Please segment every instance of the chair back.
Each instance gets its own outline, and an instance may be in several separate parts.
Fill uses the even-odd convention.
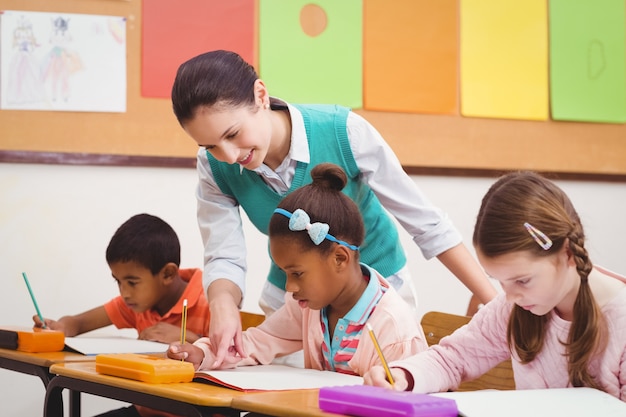
[[[248,312],[240,311],[241,322],[242,326],[242,330],[245,330],[250,327],[255,327],[261,324],[265,320],[265,315]]]
[[[428,345],[438,344],[440,339],[452,333],[457,329],[468,323],[472,318],[468,316],[462,316],[440,312],[432,311],[427,313],[422,317],[421,324],[425,334]],[[510,359],[502,362],[475,380],[462,382],[456,391],[468,391],[484,389],[488,389],[511,390],[515,389],[514,377]]]

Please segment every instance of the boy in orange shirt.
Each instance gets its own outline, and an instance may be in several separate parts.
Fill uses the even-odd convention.
[[[106,251],[106,259],[121,294],[105,304],[74,316],[64,316],[57,321],[45,319],[47,328],[63,331],[68,338],[113,324],[119,328],[135,328],[140,339],[169,343],[179,340],[183,301],[187,299],[187,322],[186,341],[192,343],[202,336],[208,335],[210,319],[209,309],[202,285],[202,269],[179,269],[180,259],[180,243],[175,231],[160,218],[147,214],[139,214],[132,217],[120,226],[111,239]],[[155,415],[148,409],[137,405],[105,413],[100,416],[144,416]],[[42,322],[34,315],[35,327],[41,327]]]

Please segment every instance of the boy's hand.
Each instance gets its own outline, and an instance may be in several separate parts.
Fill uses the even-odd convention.
[[[139,339],[155,341],[163,343],[172,343],[176,341],[180,341],[181,333],[180,327],[168,323],[160,322],[143,330],[138,336]],[[186,342],[194,342],[198,337],[194,334],[190,332],[186,332]]]
[[[184,360],[193,364],[195,370],[199,370],[198,369],[204,358],[204,354],[203,350],[196,346],[192,344],[187,344],[181,345],[180,342],[171,343],[166,353],[168,358],[180,360],[184,359]]]
[[[399,391],[403,391],[407,390],[409,384],[407,378],[407,376],[404,370],[400,368],[391,368],[390,370],[395,384],[392,386],[387,378],[385,370],[382,366],[375,366],[363,375],[365,385],[370,385],[382,387]]]
[[[48,328],[46,329],[61,331],[65,333],[65,327],[62,322],[58,321],[55,321],[51,319],[44,318],[45,323],[45,327],[44,325],[39,318],[37,314],[33,316],[34,326],[32,327],[39,328]]]
[[[44,319],[47,328],[54,330],[62,331],[66,337],[71,337],[113,324],[107,314],[104,306],[100,306],[76,315],[63,316],[56,321],[48,319]],[[41,327],[43,325],[37,316],[33,316],[33,320],[35,323],[35,327]]]

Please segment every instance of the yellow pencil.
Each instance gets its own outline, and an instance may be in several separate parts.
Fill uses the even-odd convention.
[[[182,316],[181,325],[181,344],[184,344],[186,340],[186,331],[187,311],[187,299],[184,299],[183,304]]]
[[[372,328],[370,324],[366,323],[369,333],[374,345],[382,364],[387,376],[388,380],[393,387],[394,381],[390,370],[386,360],[383,354],[379,344]]]

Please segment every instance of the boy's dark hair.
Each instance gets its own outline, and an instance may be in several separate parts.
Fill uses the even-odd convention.
[[[106,251],[106,260],[109,265],[113,263],[135,261],[146,267],[155,275],[168,263],[175,263],[178,267],[180,263],[180,242],[173,228],[163,220],[155,216],[143,213],[133,216],[121,225],[116,231],[110,241]]]

